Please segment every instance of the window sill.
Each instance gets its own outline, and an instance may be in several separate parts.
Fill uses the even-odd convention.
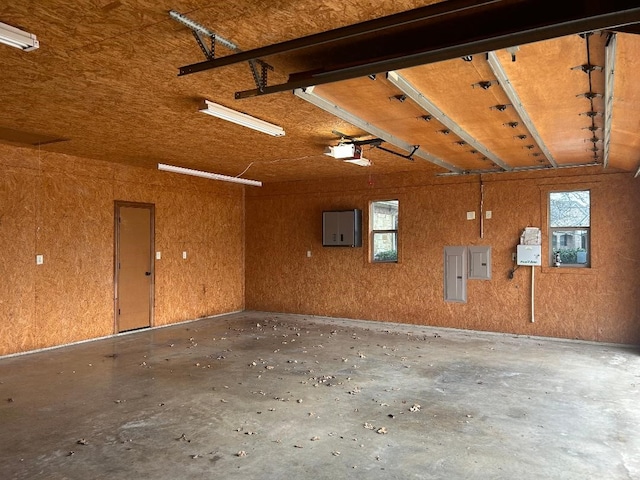
[[[593,267],[560,267],[542,266],[541,270],[543,274],[565,274],[586,275],[590,275],[595,273]]]

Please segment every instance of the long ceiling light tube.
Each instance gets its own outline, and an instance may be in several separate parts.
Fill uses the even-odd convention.
[[[542,152],[551,165],[556,168],[559,166],[543,141],[533,122],[529,116],[519,96],[513,87],[506,73],[495,52],[491,51],[487,53],[487,60],[500,85],[506,94],[514,108]]]
[[[284,136],[285,132],[283,128],[235,110],[223,106],[205,99],[199,111],[206,114],[243,126],[277,137]]]
[[[253,186],[262,186],[262,182],[254,180],[247,179],[208,172],[159,163],[158,166],[158,170],[194,176],[204,178],[241,184]]]
[[[612,121],[614,88],[616,52],[617,35],[612,33],[605,48],[605,108],[603,138],[603,167],[608,168],[610,149]]]
[[[486,157],[505,170],[509,171],[513,168],[508,165],[473,137],[464,130],[429,99],[421,93],[399,73],[391,70],[388,74],[388,80],[410,98],[435,118],[448,129],[481,153]]]
[[[20,49],[24,51],[32,51],[39,48],[39,42],[34,34],[29,33],[4,23],[0,23],[0,43]]]
[[[415,150],[415,146],[394,136],[332,103],[315,93],[313,87],[309,87],[305,89],[295,89],[294,94],[299,97],[329,113],[389,143],[408,152],[414,151],[414,155],[435,164],[452,172],[456,172],[461,173],[460,169],[421,149]]]

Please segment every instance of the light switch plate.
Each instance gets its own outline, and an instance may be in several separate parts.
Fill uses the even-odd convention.
[[[42,265],[44,262],[44,256],[42,254],[38,254],[37,256],[36,254],[36,264],[38,265]]]
[[[156,253],[156,260],[160,260],[161,258],[161,253],[162,252],[158,251]]]
[[[485,218],[487,219],[491,219],[492,217],[492,211],[489,210],[487,211],[486,212]]]
[[[475,211],[468,211],[467,214],[467,220],[474,220],[475,218]]]

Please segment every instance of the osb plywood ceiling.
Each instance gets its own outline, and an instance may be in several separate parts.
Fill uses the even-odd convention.
[[[640,57],[640,36],[619,21],[608,28],[515,45],[488,52],[471,50],[469,55],[318,85],[311,88],[236,99],[234,93],[257,88],[247,62],[178,77],[178,68],[206,59],[189,28],[168,16],[170,10],[178,11],[246,51],[423,7],[471,4],[460,0],[442,2],[410,0],[382,1],[360,0],[332,1],[326,0],[258,2],[247,0],[233,2],[122,0],[49,0],[0,6],[0,21],[37,35],[41,48],[28,53],[0,44],[2,90],[0,94],[0,142],[88,158],[152,168],[161,163],[260,180],[270,182],[409,171],[430,175],[501,171],[585,165],[635,172],[640,165],[640,73],[635,65]],[[331,59],[333,63],[354,61],[348,40],[332,50],[318,47],[306,56],[297,52],[264,58],[275,69],[268,74],[268,84],[284,84],[298,73],[311,70]],[[284,127],[285,137],[273,137],[197,112],[204,98]],[[324,155],[326,147],[342,141],[362,142],[363,156],[372,161],[369,167],[356,166]],[[217,43],[216,59],[234,53]],[[488,4],[528,3],[507,0]]]

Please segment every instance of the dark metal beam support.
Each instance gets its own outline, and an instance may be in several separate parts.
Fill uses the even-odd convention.
[[[358,52],[363,52],[362,57],[354,58],[348,63],[290,75],[288,83],[235,93],[237,98],[244,98],[328,83],[470,55],[567,35],[602,29],[614,29],[622,26],[640,22],[640,7],[637,1],[623,0],[595,0],[573,4],[568,9],[559,9],[556,2],[528,0],[517,1],[483,2],[474,8],[466,1],[449,0],[444,2],[408,12],[404,20],[409,32],[396,27],[394,31],[386,32],[384,39],[373,36],[364,28],[369,22],[352,26],[351,37],[358,35],[370,35],[357,44]],[[278,44],[220,58],[181,68],[181,75],[223,66],[259,56],[270,55],[291,51],[291,43]],[[341,40],[347,38],[336,33],[343,29],[326,32],[327,37],[322,37],[320,44],[329,51],[332,36]],[[296,49],[315,47],[319,44],[310,42],[315,36],[294,40]],[[366,52],[377,51],[381,43],[393,50],[387,50],[378,57],[365,56]],[[409,13],[419,18],[409,23]],[[446,7],[455,9],[449,16]],[[347,53],[349,45],[342,45]],[[433,7],[432,14],[426,14]],[[422,21],[424,25],[416,23]]]
[[[330,43],[346,40],[363,35],[403,26],[430,19],[434,19],[442,15],[450,15],[470,9],[476,9],[483,6],[499,3],[504,0],[450,0],[445,2],[427,6],[389,16],[303,37],[218,58],[213,61],[208,61],[180,67],[178,75],[185,75],[260,58],[289,52]]]

